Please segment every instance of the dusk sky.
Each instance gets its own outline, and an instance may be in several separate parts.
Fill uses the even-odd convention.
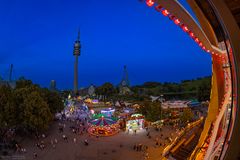
[[[23,76],[44,87],[48,87],[52,79],[56,80],[58,88],[62,89],[69,88],[73,88],[73,69],[74,65],[73,44],[77,37],[77,33],[79,26],[81,31],[81,41],[82,47],[79,59],[79,87],[87,86],[91,84],[100,85],[107,81],[111,82],[116,85],[121,81],[123,74],[123,66],[127,65],[131,85],[140,84],[147,81],[172,82],[178,82],[182,80],[211,75],[211,59],[210,55],[203,52],[192,39],[170,20],[138,0],[120,0],[122,1],[111,0],[103,1],[95,0],[0,0],[0,20],[1,24],[0,37],[0,76],[6,79],[7,77],[10,64],[14,64],[14,77],[17,78]],[[184,6],[188,5],[183,1]]]

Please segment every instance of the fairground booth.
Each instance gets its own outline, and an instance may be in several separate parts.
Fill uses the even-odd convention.
[[[144,116],[141,114],[133,114],[128,120],[127,118],[126,125],[126,129],[129,131],[135,131],[140,130],[144,128]]]

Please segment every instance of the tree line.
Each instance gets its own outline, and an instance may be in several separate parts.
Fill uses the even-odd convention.
[[[4,85],[0,86],[0,136],[3,137],[9,129],[14,129],[17,134],[35,133],[43,131],[47,129],[51,121],[53,120],[55,113],[61,111],[64,107],[62,100],[58,93],[50,91],[46,88],[42,88],[37,85],[32,83],[32,81],[23,79],[16,80],[16,86],[13,90],[10,86]]]
[[[147,82],[141,85],[134,86],[131,88],[134,93],[141,95],[146,95],[150,96],[150,95],[154,96],[158,96],[162,94],[164,95],[164,98],[169,99],[197,99],[200,101],[204,101],[209,100],[210,96],[211,88],[211,77],[209,76],[207,77],[199,78],[191,80],[186,80],[179,82],[181,83],[167,82],[162,83],[156,82]]]
[[[172,116],[172,109],[162,109],[160,101],[155,101],[153,102],[148,100],[144,100],[144,101],[139,103],[140,105],[138,109],[137,107],[137,112],[143,114],[145,117],[145,119],[151,122],[154,122],[163,119],[174,119],[179,118],[181,124],[185,126],[187,123],[192,121],[194,117],[193,113],[190,108],[186,109],[184,109],[182,113],[176,117],[175,118],[173,114]]]
[[[207,77],[199,78],[191,80],[186,80],[179,82],[181,83],[166,82],[162,83],[158,82],[145,82],[145,83],[141,85],[137,85],[130,87],[131,92],[132,90],[131,96],[127,95],[119,95],[119,87],[114,85],[109,82],[105,83],[102,85],[96,88],[96,94],[99,95],[104,95],[107,101],[108,100],[114,99],[133,100],[143,100],[150,96],[158,96],[162,94],[163,94],[165,99],[197,99],[200,101],[204,101],[209,100],[210,96],[211,88],[211,77],[209,76]]]

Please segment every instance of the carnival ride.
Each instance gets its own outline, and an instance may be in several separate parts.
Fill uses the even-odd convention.
[[[115,111],[115,109],[113,108],[105,108],[107,109],[102,109],[101,112],[101,114],[105,115],[107,117],[112,117]]]
[[[239,48],[235,41],[228,40],[228,38],[232,38],[237,39],[236,35],[231,31],[227,31],[226,27],[231,28],[235,27],[234,30],[239,34],[239,29],[236,25],[230,14],[223,2],[215,1],[216,0],[200,1],[196,0],[188,1],[199,21],[200,26],[183,6],[176,0],[167,1],[163,0],[145,0],[146,4],[150,7],[155,8],[155,10],[171,20],[185,32],[186,32],[193,41],[198,44],[201,49],[212,57],[212,87],[208,115],[205,121],[205,125],[197,145],[189,158],[192,159],[203,159],[207,160],[212,159],[223,159],[228,150],[232,135],[234,135],[235,140],[240,138],[236,134],[238,130],[234,130],[234,126],[239,125],[236,121],[238,111],[237,108],[237,94],[240,90],[237,90],[237,74],[239,74],[237,67],[238,62],[236,61],[239,57],[238,53],[233,53],[233,49],[238,50]],[[237,158],[237,152],[234,153],[233,150],[236,150],[236,143],[232,142],[232,152]],[[227,19],[226,13],[228,12],[229,19]],[[231,48],[233,43],[235,48]],[[226,12],[224,16],[223,9]],[[215,22],[211,24],[210,20]],[[214,30],[218,27],[218,31]],[[228,158],[232,156],[228,154]],[[223,25],[224,21],[227,23]],[[226,34],[230,34],[227,37]]]
[[[119,125],[116,118],[110,117],[104,117],[104,115],[101,115],[101,117],[93,119],[89,121],[89,126],[90,126],[88,130],[89,134],[97,136],[103,136],[103,137],[107,136],[111,136],[117,134],[119,131]]]
[[[78,119],[88,119],[90,115],[90,112],[87,105],[85,103],[81,103],[77,100],[79,99],[70,98],[72,97],[70,95],[64,102],[64,106],[65,106],[63,111],[57,115],[57,116],[61,118],[62,117],[58,115],[64,115],[65,118],[66,116],[66,118],[75,120]]]

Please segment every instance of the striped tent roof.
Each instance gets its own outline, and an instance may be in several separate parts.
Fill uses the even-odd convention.
[[[100,126],[104,126],[111,125],[116,123],[116,120],[115,120],[111,118],[102,117],[100,118],[91,120],[90,123],[93,125]]]

